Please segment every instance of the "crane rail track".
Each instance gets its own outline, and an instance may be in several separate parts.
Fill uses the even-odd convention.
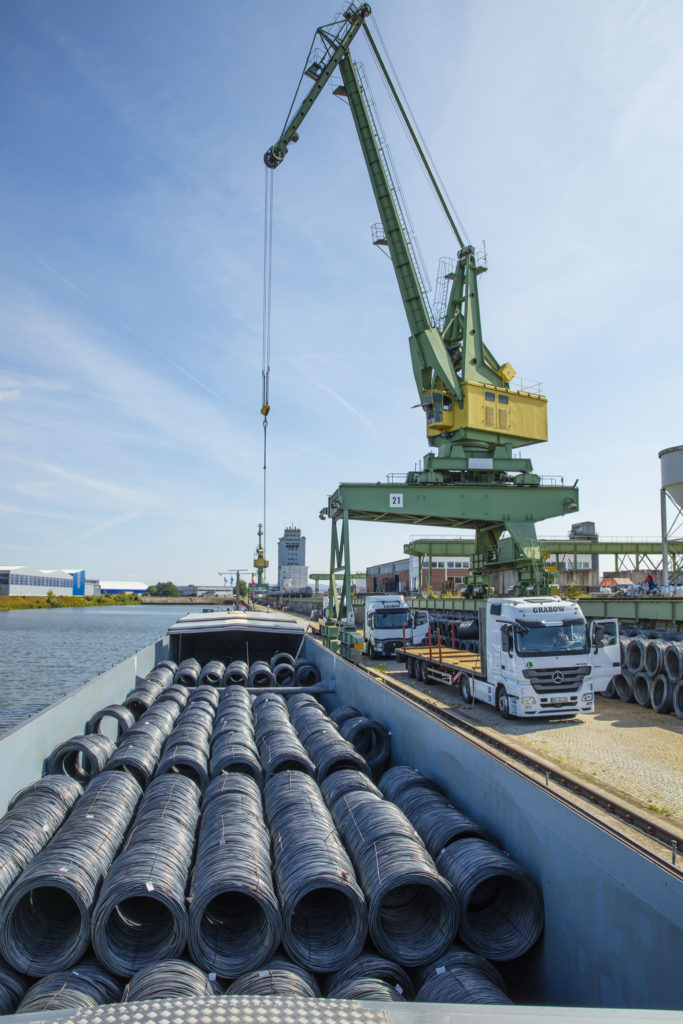
[[[541,758],[522,751],[501,737],[493,737],[486,731],[468,721],[452,709],[439,707],[421,693],[408,689],[406,685],[379,672],[362,666],[357,666],[382,685],[457,733],[464,739],[485,752],[532,784],[545,790],[562,803],[666,870],[678,879],[683,879],[683,862],[677,864],[677,857],[683,853],[683,834],[678,830],[672,829],[609,793],[582,781],[572,773],[565,772]],[[615,819],[646,835],[650,839],[662,844],[661,852],[656,852],[580,804],[574,797],[579,797]],[[555,786],[562,787],[567,793],[560,792]]]

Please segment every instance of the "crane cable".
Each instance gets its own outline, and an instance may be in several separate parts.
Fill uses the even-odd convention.
[[[268,416],[270,411],[269,398],[271,305],[272,261],[272,223],[273,201],[273,171],[266,166],[265,172],[264,237],[263,288],[262,361],[262,401],[261,414],[263,418],[263,554],[265,558],[267,524],[266,513],[267,491],[267,438]]]

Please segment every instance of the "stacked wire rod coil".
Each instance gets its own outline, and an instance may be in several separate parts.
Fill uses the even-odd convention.
[[[0,906],[0,947],[9,963],[23,973],[37,975],[69,968],[84,954],[90,942],[92,912],[99,887],[122,843],[141,796],[140,786],[132,776],[121,772],[103,772],[90,783],[84,795],[78,800],[66,822],[49,844],[37,854],[4,897]]]
[[[348,855],[338,836],[319,789],[313,780],[301,771],[283,771],[272,775],[265,785],[265,807],[272,838],[275,876],[282,910],[284,948],[293,960],[314,971],[334,971],[345,965],[362,949],[367,933],[367,914],[365,898]]]
[[[267,670],[288,688],[289,699],[265,689],[252,694],[242,669],[239,682],[227,680],[231,665],[213,665],[213,678],[196,663],[185,666],[194,683],[174,682],[175,664],[158,665],[132,692],[156,696],[137,719],[123,705],[111,705],[90,719],[92,749],[112,749],[115,742],[98,733],[102,724],[119,732],[119,744],[106,762],[93,761],[94,778],[86,788],[64,774],[49,774],[17,794],[0,825],[0,921],[0,1011],[70,1009],[118,1000],[129,977],[123,1000],[210,995],[226,986],[229,994],[269,994],[337,998],[394,1001],[414,998],[469,1002],[509,1002],[501,976],[485,956],[502,961],[527,948],[542,928],[541,896],[521,868],[500,851],[488,831],[455,808],[436,784],[409,767],[390,768],[375,785],[363,754],[379,749],[374,775],[388,754],[389,732],[351,707],[328,715],[313,695],[297,691],[320,675],[306,664],[296,683],[297,665],[290,655],[276,655]],[[355,737],[360,753],[342,733]],[[42,979],[30,987],[25,975]],[[319,984],[312,972],[328,975]]]
[[[634,631],[630,638],[622,637],[620,641],[621,651],[621,669],[611,680],[602,696],[616,697],[625,702],[637,702],[640,706],[648,708],[659,714],[675,713],[677,717],[683,719],[683,643],[679,634],[661,634],[654,632],[649,634]]]
[[[185,896],[193,857],[195,833],[199,818],[200,793],[196,784],[183,776],[165,774],[156,777],[146,791],[123,850],[115,860],[103,884],[92,918],[92,942],[97,959],[117,975],[129,976],[138,970],[162,960],[179,956],[185,948],[188,930]]]

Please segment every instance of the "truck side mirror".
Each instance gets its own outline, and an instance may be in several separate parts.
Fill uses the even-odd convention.
[[[505,627],[501,633],[501,645],[503,652],[508,652],[506,653],[511,654],[511,639],[509,631]]]

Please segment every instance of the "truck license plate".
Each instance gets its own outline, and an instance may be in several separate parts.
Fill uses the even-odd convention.
[[[553,696],[555,697],[551,697],[551,703],[556,704],[566,703],[565,702],[565,698],[562,696]]]

